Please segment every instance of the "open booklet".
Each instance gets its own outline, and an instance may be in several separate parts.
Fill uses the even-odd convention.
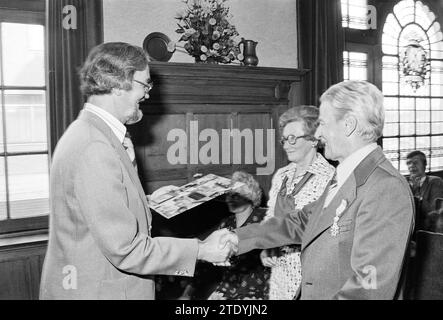
[[[240,187],[245,184],[240,182],[236,182],[231,185],[231,181],[229,178],[221,177],[213,174],[209,174],[184,185],[176,189],[174,189],[150,198],[148,202],[150,207],[151,208],[163,216],[168,219],[173,217],[201,204]]]

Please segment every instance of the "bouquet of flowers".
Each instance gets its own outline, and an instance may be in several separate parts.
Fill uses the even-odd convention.
[[[235,27],[228,21],[232,17],[229,13],[229,8],[224,5],[227,0],[181,0],[186,4],[186,8],[175,16],[178,21],[178,28],[176,32],[182,35],[177,42],[184,42],[184,49],[199,62],[214,63],[229,63],[244,60],[239,48],[238,32]]]

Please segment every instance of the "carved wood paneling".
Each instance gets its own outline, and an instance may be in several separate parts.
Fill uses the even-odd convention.
[[[39,287],[43,263],[47,245],[46,241],[24,244],[10,246],[0,247],[0,300],[34,300],[38,299]]]

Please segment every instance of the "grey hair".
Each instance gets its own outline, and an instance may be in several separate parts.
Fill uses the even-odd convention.
[[[303,105],[299,106],[296,106],[289,109],[282,114],[279,118],[279,126],[280,134],[282,133],[285,126],[290,123],[299,121],[303,123],[304,131],[305,134],[314,136],[314,135],[319,124],[318,122],[319,114],[319,110],[317,107],[308,105]]]
[[[382,136],[383,132],[385,113],[383,103],[384,98],[382,92],[374,85],[366,81],[356,81],[353,80],[341,82],[332,86],[320,97],[321,104],[326,103],[335,109],[336,120],[343,119],[345,115],[353,115],[358,121],[357,133],[366,140],[373,142]]]
[[[146,69],[148,65],[148,58],[141,47],[131,45],[127,43],[119,42],[111,42],[98,45],[91,50],[79,73],[82,93],[87,97],[94,95],[102,95],[111,93],[112,89],[116,89],[131,90],[133,77],[136,71],[142,71]]]
[[[235,171],[232,176],[232,182],[241,182],[246,185],[234,190],[234,192],[251,201],[254,207],[258,207],[260,205],[262,198],[262,192],[261,188],[259,184],[252,175],[243,171]]]

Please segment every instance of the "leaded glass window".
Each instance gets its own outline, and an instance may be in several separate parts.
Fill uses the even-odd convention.
[[[383,29],[382,44],[383,57],[382,62],[382,87],[385,98],[386,115],[383,142],[383,148],[387,156],[399,171],[404,174],[408,173],[405,161],[406,154],[414,150],[421,150],[428,156],[428,171],[443,170],[443,37],[440,25],[435,15],[426,4],[420,1],[408,0],[402,0],[396,4],[392,12],[388,15]],[[427,62],[428,66],[422,68],[423,72],[405,72],[405,65],[416,66],[422,63],[420,59]],[[415,86],[411,84],[411,80],[417,79],[424,82]]]

